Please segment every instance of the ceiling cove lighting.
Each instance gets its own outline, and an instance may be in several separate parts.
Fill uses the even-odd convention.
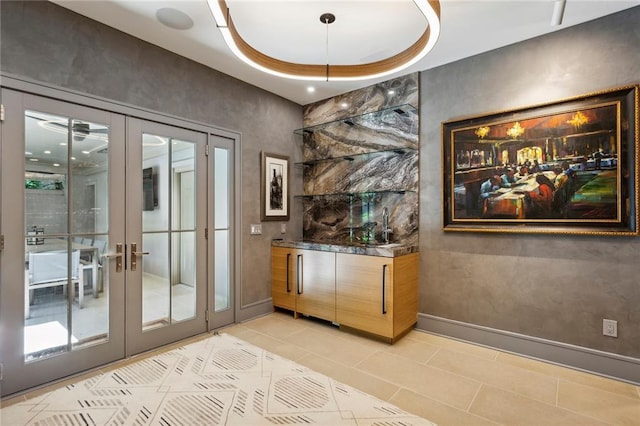
[[[382,77],[390,75],[407,68],[416,63],[426,55],[435,45],[440,34],[440,0],[412,0],[425,17],[428,24],[424,32],[415,43],[403,51],[388,58],[366,64],[344,65],[316,64],[301,64],[284,61],[266,55],[249,45],[239,34],[235,27],[225,0],[207,0],[208,5],[225,42],[231,51],[240,59],[249,65],[263,72],[280,77],[299,80],[318,81],[349,81],[362,80]]]

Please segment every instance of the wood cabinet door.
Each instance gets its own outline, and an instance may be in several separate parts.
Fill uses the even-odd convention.
[[[335,322],[335,253],[330,252],[307,250],[295,250],[295,289],[297,294],[296,309],[298,313]]]
[[[336,316],[339,324],[365,331],[389,338],[393,338],[393,285],[394,267],[392,258],[338,253],[336,257]]]
[[[277,247],[272,247],[271,253],[272,271],[272,298],[274,306],[295,311],[296,305],[295,264],[296,258],[295,254],[296,250],[292,249]]]

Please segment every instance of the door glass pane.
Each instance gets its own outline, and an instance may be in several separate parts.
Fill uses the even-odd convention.
[[[143,134],[143,245],[137,250],[151,253],[138,260],[143,266],[143,331],[177,322],[194,318],[196,314],[196,245],[195,222],[196,207],[194,162],[195,158],[195,143],[152,134]]]
[[[26,241],[25,272],[25,310],[24,347],[25,361],[31,361],[58,353],[67,351],[69,339],[76,339],[73,335],[69,335],[68,319],[69,281],[71,277],[74,285],[78,285],[78,272],[79,253],[74,251],[70,259],[68,248],[68,238],[47,238],[27,236]],[[75,272],[70,276],[70,265]],[[69,265],[69,260],[73,260],[73,264]]]
[[[143,232],[156,231],[168,231],[169,221],[169,177],[168,173],[169,157],[169,138],[145,133],[142,140],[143,146],[143,180],[142,184],[143,192]]]
[[[72,237],[72,249],[80,251],[80,263],[83,292],[76,294],[72,312],[72,328],[75,339],[71,341],[74,348],[108,341],[109,321],[108,313],[109,299],[109,288],[108,263],[102,257],[106,252],[108,245],[108,235],[93,234],[93,235],[76,236]]]
[[[214,164],[215,216],[214,220],[215,224],[215,236],[214,277],[215,301],[214,299],[215,312],[230,309],[230,292],[231,288],[230,269],[230,258],[229,253],[230,249],[229,232],[229,208],[230,210],[229,187],[230,183],[229,176],[229,153],[227,149],[215,147],[214,152]]]
[[[230,308],[230,284],[229,257],[229,230],[215,230],[215,256],[214,260],[215,276],[215,311],[217,312]]]
[[[68,150],[69,137],[68,132],[69,119],[33,111],[25,111],[25,222],[27,229],[37,228],[38,232],[43,232],[47,234],[64,234],[68,232],[68,163],[69,159]]]
[[[174,270],[174,279],[171,286],[172,312],[171,311],[172,322],[176,322],[194,318],[196,313],[195,308],[196,294],[194,270],[195,268],[195,232],[177,232],[173,234],[173,242],[172,255],[176,262],[176,267]]]
[[[108,338],[108,285],[102,277],[100,254],[103,250],[100,241],[107,242],[107,214],[108,195],[107,185],[108,165],[106,150],[109,135],[107,126],[34,111],[25,111],[25,303],[25,359],[31,361],[73,348],[104,341]]]
[[[106,233],[108,229],[107,205],[108,189],[108,126],[77,120],[72,120],[73,136],[72,134],[71,170],[74,177],[71,189],[72,205],[72,233]]]
[[[138,256],[138,268],[143,267],[142,274],[143,304],[142,308],[143,324],[143,330],[147,330],[167,325],[169,324],[170,312],[170,299],[169,260],[168,233],[145,233],[143,236],[143,242],[142,247],[148,248],[149,254],[143,257]],[[137,250],[142,251],[139,245]]]
[[[215,212],[215,225],[216,229],[228,228],[229,224],[229,170],[228,163],[229,159],[228,150],[219,148],[214,148],[214,170]]]

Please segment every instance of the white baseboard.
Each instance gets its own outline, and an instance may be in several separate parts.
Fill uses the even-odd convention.
[[[418,314],[417,329],[500,350],[580,370],[631,383],[640,386],[640,359],[623,356],[611,353],[510,332],[448,319],[426,314]]]

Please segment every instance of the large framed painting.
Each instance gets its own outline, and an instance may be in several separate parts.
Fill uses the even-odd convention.
[[[261,221],[289,221],[289,157],[285,156],[261,152]]]
[[[638,235],[638,133],[639,85],[633,85],[604,91],[546,104],[446,122],[442,124],[443,148],[443,171],[444,231],[450,231]]]

